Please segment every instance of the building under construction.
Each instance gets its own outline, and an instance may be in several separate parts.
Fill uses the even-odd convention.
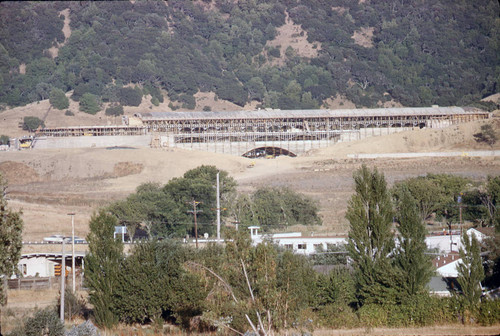
[[[207,112],[151,112],[134,115],[133,122],[125,117],[123,126],[105,126],[54,128],[46,128],[40,131],[38,136],[51,137],[81,137],[149,136],[151,147],[176,147],[227,153],[252,157],[267,155],[288,155],[293,156],[313,148],[324,147],[339,141],[348,141],[376,135],[388,134],[404,130],[418,128],[441,128],[460,123],[489,118],[490,114],[476,108],[444,107],[433,106],[422,108],[396,108],[321,110],[287,110],[261,109],[253,111]]]

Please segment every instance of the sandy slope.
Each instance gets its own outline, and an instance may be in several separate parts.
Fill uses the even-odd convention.
[[[36,150],[0,153],[0,170],[9,180],[9,195],[13,209],[24,209],[25,239],[33,240],[40,239],[49,234],[68,233],[70,220],[66,213],[77,211],[76,221],[77,235],[86,236],[88,219],[97,208],[114,200],[123,199],[142,183],[151,181],[166,184],[171,178],[181,176],[186,171],[203,164],[216,166],[227,171],[238,181],[240,191],[249,192],[261,186],[286,186],[309,195],[319,201],[324,223],[323,227],[296,227],[307,233],[338,233],[347,231],[347,224],[344,218],[347,202],[352,192],[352,172],[363,163],[377,167],[385,173],[389,183],[428,173],[453,173],[481,180],[490,175],[500,173],[500,158],[439,158],[356,160],[347,158],[347,154],[358,153],[369,153],[479,150],[490,149],[487,145],[476,144],[472,136],[484,122],[476,122],[439,130],[418,130],[383,136],[347,143],[339,143],[295,158],[281,157],[270,159],[251,160],[227,155],[176,149],[100,149]],[[500,120],[489,120],[499,129]],[[257,164],[252,168],[248,167],[252,160]],[[498,144],[492,149],[500,149]]]

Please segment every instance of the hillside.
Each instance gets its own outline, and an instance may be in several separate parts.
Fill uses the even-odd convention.
[[[0,2],[0,106],[14,107],[48,99],[58,89],[71,97],[70,111],[74,113],[80,108],[89,112],[103,111],[109,106],[137,107],[143,100],[148,108],[200,110],[240,109],[252,106],[292,109],[344,106],[368,107],[394,105],[412,106],[449,105],[466,106],[498,91],[500,45],[497,38],[500,28],[498,1],[471,2],[427,1],[413,3],[337,0],[328,2],[288,0],[273,0],[264,2],[212,0],[194,1],[173,0],[166,2],[123,1],[111,2]],[[83,103],[75,112],[73,101]]]

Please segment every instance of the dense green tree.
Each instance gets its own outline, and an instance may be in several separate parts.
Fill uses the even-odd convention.
[[[214,166],[201,166],[186,172],[182,177],[173,179],[163,186],[152,183],[144,184],[138,187],[136,193],[131,195],[125,200],[113,203],[109,206],[109,210],[117,217],[122,224],[127,225],[131,234],[140,226],[149,233],[150,237],[183,237],[187,234],[194,234],[193,215],[189,212],[194,209],[190,202],[194,201],[199,202],[197,208],[198,212],[197,217],[199,234],[207,233],[212,234],[215,228],[214,221],[216,217],[216,174],[220,172],[221,219],[228,217],[227,209],[235,191],[236,183],[232,177],[225,171],[219,170]]]
[[[106,115],[111,116],[117,116],[122,115],[124,114],[124,110],[122,105],[113,105],[106,108],[105,113]]]
[[[25,116],[23,120],[23,130],[33,131],[37,130],[41,125],[41,127],[45,127],[44,122],[40,119],[38,117],[30,116]]]
[[[156,250],[159,248],[159,242],[152,241],[136,246],[132,254],[125,260],[121,269],[121,275],[114,294],[117,302],[115,310],[117,315],[123,321],[130,323],[143,323],[158,320],[167,308],[168,291],[170,291],[169,280],[166,276],[166,271],[161,269]]]
[[[355,185],[355,193],[349,202],[346,217],[350,224],[347,248],[355,270],[357,296],[360,304],[373,303],[394,303],[398,292],[394,282],[396,272],[392,262],[394,250],[394,235],[391,230],[393,214],[392,205],[384,176],[375,167],[372,171],[364,165],[353,174]]]
[[[200,232],[204,232],[213,233],[215,227],[213,224],[216,217],[216,176],[219,171],[221,208],[227,208],[231,196],[234,192],[236,187],[236,183],[232,177],[224,170],[219,170],[216,166],[203,165],[186,172],[182,178],[173,178],[162,190],[172,197],[181,211],[187,213],[193,209],[193,206],[189,203],[193,201],[201,202],[196,209],[202,211],[198,214],[199,226]],[[221,211],[222,218],[227,216],[227,211]]]
[[[395,252],[395,263],[400,272],[399,277],[397,278],[399,290],[399,300],[403,301],[414,298],[419,295],[426,295],[428,291],[426,287],[430,279],[434,272],[430,257],[426,255],[427,247],[425,240],[426,232],[425,225],[420,216],[417,205],[414,199],[411,195],[408,189],[403,189],[401,198],[397,200],[397,210],[398,232],[397,237],[398,245]]]
[[[142,91],[138,88],[125,87],[120,89],[118,95],[120,104],[124,106],[139,106],[142,100]]]
[[[463,300],[465,309],[472,313],[476,312],[479,308],[480,300],[482,293],[481,281],[483,281],[485,276],[480,253],[480,248],[479,243],[474,234],[468,235],[464,232],[461,238],[462,247],[460,248],[459,253],[461,260],[457,266],[458,275],[457,280],[461,288],[462,293],[461,298]]]
[[[481,200],[485,207],[488,215],[488,221],[491,225],[495,226],[497,232],[500,232],[500,176],[489,176],[487,180],[486,187],[486,191],[481,194]]]
[[[85,276],[86,285],[89,289],[89,301],[93,306],[93,313],[97,324],[103,327],[109,328],[115,325],[118,321],[118,317],[115,313],[115,292],[119,282],[120,272],[120,265],[123,259],[123,246],[121,240],[114,238],[114,227],[118,225],[117,218],[100,209],[99,213],[94,214],[89,223],[90,232],[87,237],[89,245],[89,251],[85,259]]]
[[[434,213],[439,216],[448,219],[458,216],[457,198],[465,188],[469,180],[465,178],[448,174],[427,174],[429,175],[410,178],[400,182],[395,185],[392,192],[397,197],[401,198],[402,190],[407,188],[415,199],[418,205],[421,217],[425,220],[429,218]]]
[[[61,110],[65,109],[69,107],[69,100],[61,89],[53,89],[50,93],[49,101],[52,106],[57,109]]]
[[[6,198],[7,190],[7,183],[0,172],[0,276],[4,277],[8,277],[17,271],[17,264],[21,255],[23,222],[21,218],[21,213],[12,211],[8,206]],[[7,301],[6,289],[4,287],[4,282],[0,280],[0,309]],[[0,335],[1,333],[1,324],[0,326]]]
[[[260,225],[265,232],[281,226],[289,226],[298,224],[303,225],[317,225],[321,224],[321,220],[318,214],[319,208],[316,202],[311,198],[293,191],[288,188],[276,188],[267,187],[263,188],[259,188],[250,198],[246,200],[247,204],[236,204],[240,210],[240,220],[245,225],[249,225],[253,224]]]
[[[129,196],[126,200],[117,202],[110,205],[109,209],[119,220],[122,225],[127,225],[131,240],[137,228],[140,227],[146,231],[150,237],[167,237],[172,236],[183,237],[187,232],[189,218],[187,212],[182,212],[179,206],[169,194],[164,192],[159,184],[146,183],[137,187],[136,193]]]
[[[249,99],[252,100],[256,100],[262,102],[265,92],[266,91],[265,86],[261,78],[259,77],[253,77],[246,83],[246,88],[249,94]]]
[[[79,107],[80,111],[91,114],[95,114],[101,110],[101,106],[100,102],[99,97],[91,93],[84,93],[80,99],[80,103]]]
[[[352,271],[346,268],[341,268],[339,269],[334,269],[329,273],[325,275],[320,275],[317,284],[317,293],[316,303],[318,306],[335,305],[346,307],[355,303],[356,303],[355,280],[353,276]]]

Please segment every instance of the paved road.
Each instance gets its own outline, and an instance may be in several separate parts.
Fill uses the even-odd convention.
[[[369,154],[348,154],[347,156],[350,158],[362,159],[381,158],[407,158],[430,157],[491,157],[500,156],[500,150],[493,150],[491,151],[472,151],[450,152],[436,152],[414,153],[391,153]]]

